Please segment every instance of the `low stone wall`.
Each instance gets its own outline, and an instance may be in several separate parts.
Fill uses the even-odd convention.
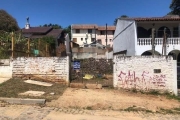
[[[69,58],[67,57],[18,57],[20,58],[13,59],[13,77],[16,77],[24,79],[34,79],[54,82],[63,83],[69,83]]]
[[[141,56],[129,57],[125,57],[117,55],[115,55],[114,58],[114,76],[113,74],[114,87],[128,89],[136,89],[146,91],[152,90],[156,90],[163,91],[163,92],[168,91],[173,93],[177,95],[177,65],[176,61],[171,58],[173,57],[158,56],[154,57],[150,56]]]
[[[10,59],[0,59],[0,78],[11,78],[12,76],[12,64]]]

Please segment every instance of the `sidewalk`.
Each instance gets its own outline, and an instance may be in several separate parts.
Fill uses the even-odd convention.
[[[117,111],[97,110],[81,110],[77,109],[61,108],[43,107],[35,106],[15,105],[7,105],[4,107],[0,107],[0,119],[3,120],[7,119],[16,120],[179,120],[180,116],[180,115],[170,114],[171,115],[157,114],[148,113],[136,112],[123,112]]]

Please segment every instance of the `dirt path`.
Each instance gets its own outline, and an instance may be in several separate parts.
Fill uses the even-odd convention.
[[[47,106],[61,107],[65,107],[65,108],[69,107],[74,108],[83,108],[97,110],[101,109],[118,110],[126,109],[130,107],[138,107],[142,109],[149,110],[153,112],[159,111],[161,109],[168,109],[179,108],[180,106],[180,102],[176,101],[178,100],[168,99],[159,95],[148,95],[139,93],[135,93],[110,89],[112,90],[104,89],[94,89],[96,90],[88,89],[78,89],[68,88],[60,98],[49,103],[47,103]]]

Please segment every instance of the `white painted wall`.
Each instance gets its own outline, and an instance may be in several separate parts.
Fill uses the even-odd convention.
[[[113,51],[109,52],[106,52],[106,59],[113,59]]]
[[[122,51],[127,50],[127,54],[126,55],[128,56],[135,55],[135,45],[137,41],[137,36],[136,25],[134,20],[118,20],[114,36],[113,41],[113,49],[114,53],[116,53]]]
[[[0,78],[12,78],[12,62],[10,62],[10,59],[5,59],[7,60],[0,60],[1,61],[5,61],[2,63],[6,63],[4,65],[0,66]],[[9,63],[9,64],[8,65],[8,63]]]
[[[76,43],[80,45],[83,45],[83,43],[86,43],[85,37],[86,39],[87,37],[87,44],[88,44],[92,43],[91,38],[92,35],[92,38],[95,38],[95,33],[94,35],[95,31],[93,30],[92,29],[92,34],[87,32],[89,31],[87,30],[82,29],[81,28],[80,33],[76,33],[76,31],[74,28],[72,31],[72,39],[75,38],[77,38],[77,42]],[[83,38],[83,40],[80,39]]]
[[[114,77],[113,79],[114,83],[114,87],[126,89],[131,89],[133,88],[146,91],[152,90],[168,91],[173,93],[177,96],[177,68],[176,61],[173,60],[171,56],[167,58],[163,56],[157,56],[153,58],[152,56],[140,56],[126,57],[115,55],[114,58],[114,63],[115,61],[114,68]],[[161,69],[161,73],[154,73],[154,69]]]

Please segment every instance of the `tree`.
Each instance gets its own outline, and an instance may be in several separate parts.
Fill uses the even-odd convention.
[[[69,25],[69,26],[63,29],[64,34],[65,33],[68,33],[71,40],[71,25]]]
[[[114,20],[114,24],[116,27],[117,21],[119,18],[117,18]],[[126,15],[122,15],[120,18],[128,18],[128,16]]]
[[[171,12],[167,14],[177,15],[180,15],[180,0],[172,0],[171,4],[170,5]]]
[[[53,27],[55,29],[61,29],[62,27],[60,25],[56,24],[50,24],[52,23],[48,24],[40,25],[40,27]]]
[[[4,10],[0,9],[0,30],[7,31],[5,32],[10,32],[19,30],[19,27],[15,18],[14,18]]]

